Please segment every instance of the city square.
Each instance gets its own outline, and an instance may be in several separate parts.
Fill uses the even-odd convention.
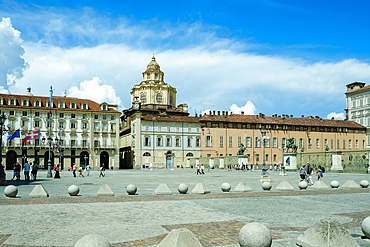
[[[72,172],[65,171],[61,172],[61,179],[46,179],[46,172],[40,172],[38,181],[8,180],[9,184],[17,185],[18,191],[17,198],[7,198],[2,194],[0,200],[1,212],[1,222],[4,222],[0,230],[2,246],[72,246],[82,237],[89,234],[103,236],[111,242],[112,246],[156,246],[172,229],[186,228],[192,231],[203,246],[213,246],[234,247],[238,246],[238,234],[241,227],[250,222],[261,222],[270,229],[273,241],[272,246],[296,246],[296,240],[307,228],[313,226],[319,219],[336,220],[343,225],[360,246],[370,246],[370,241],[364,238],[360,226],[362,221],[370,215],[368,208],[369,200],[369,188],[353,189],[341,188],[337,189],[315,190],[309,186],[307,190],[299,190],[298,185],[299,179],[298,172],[287,172],[287,176],[279,176],[279,171],[269,171],[273,188],[269,191],[263,191],[259,180],[261,176],[260,171],[234,171],[220,170],[206,171],[204,175],[195,175],[195,169],[153,170],[106,171],[106,177],[99,177],[97,170],[91,171],[89,176],[84,172],[85,177],[73,177]],[[361,180],[368,179],[368,174],[325,173],[323,181],[328,185],[335,179],[342,185],[348,180],[354,180],[358,185]],[[49,198],[29,198],[29,194],[36,184],[42,184],[49,194]],[[191,191],[198,182],[204,183],[210,190],[211,194],[191,194]],[[166,183],[173,195],[155,195],[154,191],[160,183]],[[115,196],[97,196],[97,192],[102,184],[109,184]],[[236,193],[232,191],[239,182],[244,182],[252,188],[252,192]],[[294,191],[280,191],[276,188],[281,181],[287,181],[294,187]],[[125,189],[128,184],[134,184],[138,187],[137,195],[128,196]],[[79,196],[71,197],[66,190],[73,184],[80,188]],[[177,190],[179,183],[187,183],[189,190],[187,195],[180,194]],[[229,182],[232,188],[230,193],[222,193],[221,184],[225,182]],[[12,176],[12,172],[7,172],[7,179]]]

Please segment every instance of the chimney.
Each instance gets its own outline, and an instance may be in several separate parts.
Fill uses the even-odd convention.
[[[215,113],[217,112],[213,111],[213,115],[217,115]]]
[[[197,117],[197,113],[196,112],[195,117]]]
[[[241,111],[241,115],[244,115],[244,111]]]
[[[293,115],[290,115],[291,118],[293,118]]]
[[[228,115],[228,111],[227,110],[225,114],[226,114],[227,117]]]
[[[302,115],[302,118],[304,118],[304,115]]]
[[[222,111],[222,115],[225,115],[225,111]]]
[[[220,111],[216,112],[219,114],[217,115],[220,115]]]

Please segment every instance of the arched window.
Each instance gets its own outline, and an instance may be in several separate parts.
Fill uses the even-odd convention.
[[[187,153],[186,156],[189,157],[193,157],[194,156],[193,153]]]
[[[83,109],[86,110],[87,108],[87,104],[85,102],[83,105]]]
[[[159,93],[156,95],[156,99],[157,103],[162,103],[162,95],[163,94]]]
[[[142,155],[145,156],[150,156],[152,155],[148,152],[146,152]]]
[[[106,111],[107,109],[106,105],[103,105],[103,110]]]
[[[59,108],[64,108],[64,103],[62,102],[59,103]]]
[[[23,100],[23,106],[27,106],[27,100]]]
[[[40,101],[37,100],[35,103],[35,106],[38,107],[40,106]]]
[[[10,105],[15,105],[15,104],[14,101],[15,103],[14,99],[11,99],[10,101]]]
[[[146,103],[146,97],[145,93],[142,93],[140,98],[141,102],[142,103]]]
[[[76,108],[76,104],[75,103],[71,103],[71,108],[74,109]]]

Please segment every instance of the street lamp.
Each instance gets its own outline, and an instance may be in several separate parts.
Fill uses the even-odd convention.
[[[265,154],[265,141],[269,139],[270,138],[266,136],[266,132],[264,129],[261,131],[263,142],[263,162],[262,175],[266,175],[268,174],[265,162],[266,162],[265,157],[266,159]]]
[[[279,150],[282,151],[282,163],[281,163],[279,176],[283,176],[287,175],[285,173],[284,158],[284,153],[286,149],[285,147],[279,147]]]
[[[3,127],[5,123],[6,117],[5,118],[4,113],[3,111],[1,116],[0,114],[0,186],[5,186],[7,185],[6,180],[6,174],[4,170],[4,168],[2,164],[2,141],[3,131]],[[6,131],[5,129],[4,131]]]
[[[51,145],[52,139],[53,138],[49,137],[47,139],[49,147],[48,163],[48,167],[47,178],[52,178],[51,163]],[[43,144],[45,145],[46,139],[44,136],[42,139]]]
[[[26,162],[26,158],[27,159],[26,155],[23,155],[22,159],[23,161],[23,165],[22,163],[23,167]]]

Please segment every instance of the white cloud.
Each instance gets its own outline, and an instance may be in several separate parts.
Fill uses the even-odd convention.
[[[345,115],[344,113],[340,113],[332,112],[333,113],[329,113],[326,118],[328,119],[332,119],[333,118],[339,120],[343,120],[345,119]]]
[[[2,18],[2,21],[0,23],[0,42],[1,40],[0,49],[0,82],[2,83],[6,81],[8,85],[12,85],[16,80],[20,79],[23,75],[23,71],[27,68],[27,64],[25,62],[23,58],[24,50],[22,44],[23,41],[20,37],[20,32],[14,29],[12,26],[10,18]]]
[[[239,107],[235,104],[232,104],[230,107],[230,111],[234,113],[235,114],[241,114],[239,113],[244,112],[245,115],[255,115],[256,109],[255,105],[250,101],[249,101],[243,106]]]
[[[86,80],[80,83],[80,84],[79,88],[75,86],[72,86],[68,91],[68,96],[86,99],[90,99],[99,103],[103,103],[104,102],[111,104],[115,104],[119,106],[122,104],[121,99],[117,97],[115,89],[111,86],[110,85],[102,84],[102,82],[98,77],[95,77],[91,80]]]

